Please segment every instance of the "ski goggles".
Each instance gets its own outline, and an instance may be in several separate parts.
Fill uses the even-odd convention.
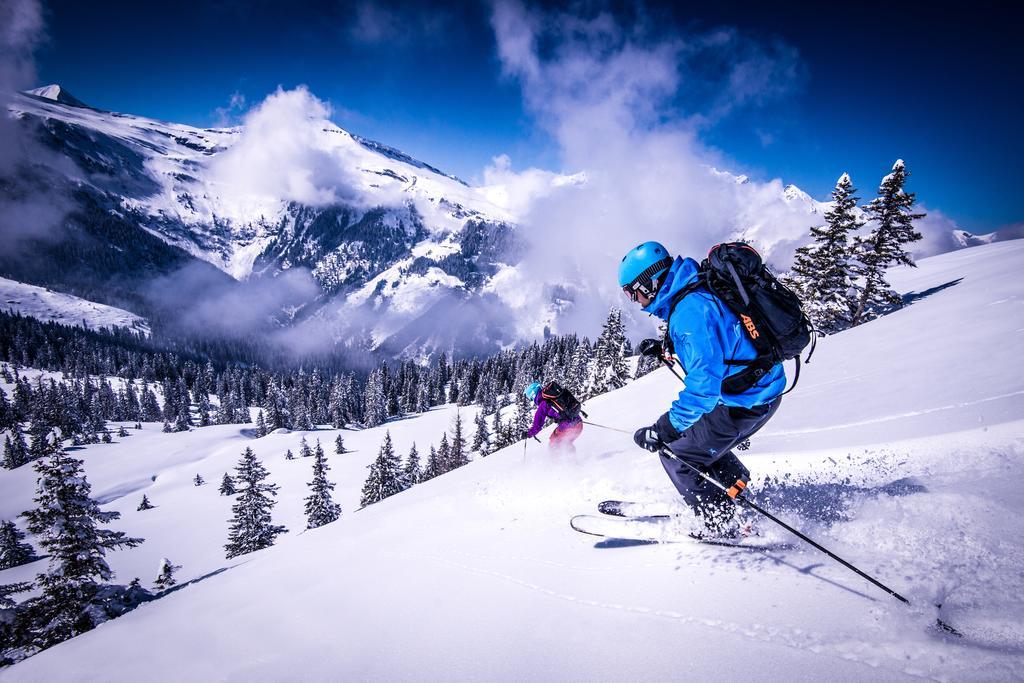
[[[657,291],[653,280],[654,276],[668,269],[672,264],[674,260],[670,257],[666,257],[651,265],[639,274],[633,281],[622,288],[624,294],[634,302],[638,302],[638,295],[642,295],[648,299],[653,299]]]

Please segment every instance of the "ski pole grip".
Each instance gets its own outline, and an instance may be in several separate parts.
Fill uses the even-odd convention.
[[[726,491],[727,495],[734,500],[744,492],[746,484],[742,479],[737,479],[735,484]]]

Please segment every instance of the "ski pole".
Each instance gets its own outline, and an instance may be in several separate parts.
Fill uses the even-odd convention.
[[[746,484],[742,479],[738,479],[732,487],[727,488],[717,480],[665,448],[660,448],[659,453],[683,464],[702,478],[722,491],[737,505],[747,507],[759,513],[870,582],[903,603],[908,605],[912,604],[908,599],[829,550],[815,541],[765,510],[744,495]],[[962,633],[939,618],[935,620],[940,629],[955,636],[962,637]]]
[[[672,372],[680,381],[685,383],[684,379],[675,368],[675,364],[666,359],[662,357],[661,360],[664,365],[669,368]]]
[[[627,434],[632,434],[632,432],[625,430],[612,427],[592,422],[586,420],[582,420],[583,423],[589,425],[605,429],[622,433]]]
[[[656,357],[675,374],[678,379],[685,383],[684,379],[675,368],[675,364],[667,358],[665,356],[662,343],[656,339],[644,339],[639,345],[638,349],[641,355],[649,357]]]

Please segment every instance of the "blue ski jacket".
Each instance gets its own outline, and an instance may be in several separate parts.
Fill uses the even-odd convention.
[[[679,300],[669,320],[671,302],[676,294],[698,277],[698,263],[691,258],[677,257],[654,299],[644,310],[668,322],[668,332],[685,373],[685,387],[669,409],[669,418],[673,426],[682,433],[719,404],[747,408],[768,403],[781,395],[787,386],[783,364],[777,364],[755,385],[743,393],[723,395],[720,388],[723,378],[743,370],[744,366],[726,364],[726,360],[748,360],[757,357],[757,352],[747,336],[738,317],[722,302],[702,287]]]

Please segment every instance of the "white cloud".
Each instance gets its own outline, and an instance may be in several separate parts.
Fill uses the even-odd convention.
[[[578,294],[575,308],[558,324],[562,330],[596,331],[610,304],[623,303],[616,279],[618,262],[628,249],[647,239],[661,240],[671,250],[700,257],[711,244],[741,232],[755,239],[766,252],[785,250],[790,235],[805,235],[811,223],[804,208],[792,206],[783,199],[781,182],[738,184],[733,177],[711,171],[733,165],[699,139],[703,128],[738,107],[756,105],[787,93],[800,71],[796,54],[781,44],[762,46],[731,30],[699,35],[654,35],[642,18],[624,23],[608,11],[582,15],[531,9],[514,0],[495,3],[491,20],[504,72],[520,82],[528,109],[557,142],[565,174],[584,173],[587,181],[552,190],[543,186],[551,177],[534,168],[515,175],[508,160],[499,157],[486,172],[510,194],[505,203],[525,207],[522,232],[531,243],[516,290],[517,301],[545,302],[554,284],[576,283]],[[679,103],[687,93],[703,89],[713,92],[702,110],[679,111]],[[536,310],[524,307],[520,330],[537,332]],[[699,65],[714,61],[716,68],[707,74]]]
[[[331,110],[328,104],[316,98],[303,85],[292,90],[279,89],[245,115],[239,139],[231,148],[216,157],[211,164],[212,177],[225,198],[243,202],[250,197],[271,197],[318,206],[344,201],[357,204],[361,202],[358,180],[353,176],[356,169],[346,146],[347,136],[339,132],[336,142],[325,131],[338,130],[329,120]]]
[[[217,107],[214,111],[213,127],[228,127],[236,124],[237,118],[245,111],[246,99],[244,95],[236,90],[231,96],[227,105],[221,107]]]
[[[444,40],[451,32],[451,22],[453,18],[449,13],[432,4],[422,5],[413,2],[391,1],[386,2],[366,0],[357,4],[351,14],[351,19],[347,26],[347,36],[356,42],[367,44],[408,45],[414,42],[420,43]]]

